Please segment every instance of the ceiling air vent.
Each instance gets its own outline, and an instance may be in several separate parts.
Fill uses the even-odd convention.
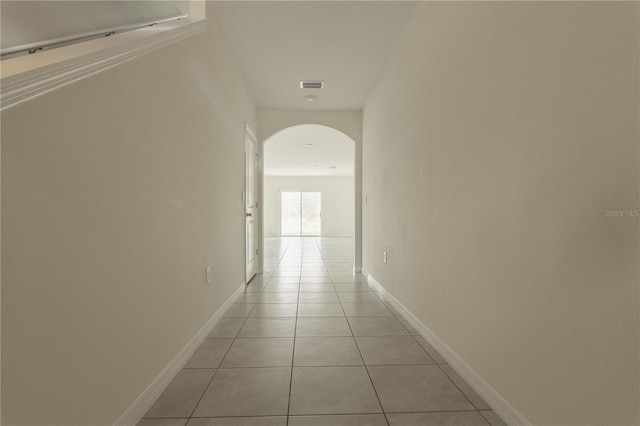
[[[303,89],[322,89],[324,85],[324,81],[304,80],[300,82],[300,88]]]

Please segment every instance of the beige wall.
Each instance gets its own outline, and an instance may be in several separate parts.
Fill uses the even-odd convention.
[[[244,186],[244,121],[255,127],[255,110],[213,20],[206,33],[159,50],[118,67],[2,112],[2,424],[112,425],[244,280],[244,211],[240,196]],[[213,283],[204,285],[204,267],[212,265]]]
[[[369,201],[363,207],[364,267],[524,417],[535,425],[638,425],[639,420],[638,217],[607,217],[605,210],[639,209],[639,8],[637,3],[429,3],[421,6],[367,102],[363,117],[363,194]],[[382,264],[382,251],[389,249],[389,264]]]
[[[355,230],[355,215],[354,176],[335,176],[331,177],[317,176],[264,176],[264,237],[280,236],[281,226],[281,220],[280,191],[310,191],[322,192],[322,236],[335,237],[353,237]]]

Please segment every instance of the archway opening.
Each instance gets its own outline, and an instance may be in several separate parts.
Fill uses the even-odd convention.
[[[266,274],[275,267],[279,253],[291,244],[302,246],[317,246],[320,252],[332,257],[331,261],[345,271],[354,266],[356,225],[355,202],[355,141],[342,132],[327,126],[315,124],[301,124],[283,129],[267,139],[263,149],[263,199],[264,270]]]

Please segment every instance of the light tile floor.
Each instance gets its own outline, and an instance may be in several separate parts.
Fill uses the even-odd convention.
[[[265,241],[265,274],[255,277],[183,368],[141,420],[138,426],[230,426],[237,425],[342,426],[505,425],[481,398],[383,297],[371,289],[362,275],[352,273],[353,239],[307,237],[303,238],[270,238]]]

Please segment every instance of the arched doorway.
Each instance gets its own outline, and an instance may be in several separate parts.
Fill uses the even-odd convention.
[[[332,248],[333,252],[338,248],[353,270],[360,270],[356,265],[356,236],[359,223],[356,192],[357,171],[356,160],[358,149],[356,141],[343,132],[332,127],[320,124],[298,124],[281,129],[265,139],[262,148],[262,234],[265,239],[264,250],[266,254],[275,249],[266,243],[287,241],[287,237],[320,237],[316,241]],[[264,259],[263,266],[265,273],[269,273],[271,259]]]

